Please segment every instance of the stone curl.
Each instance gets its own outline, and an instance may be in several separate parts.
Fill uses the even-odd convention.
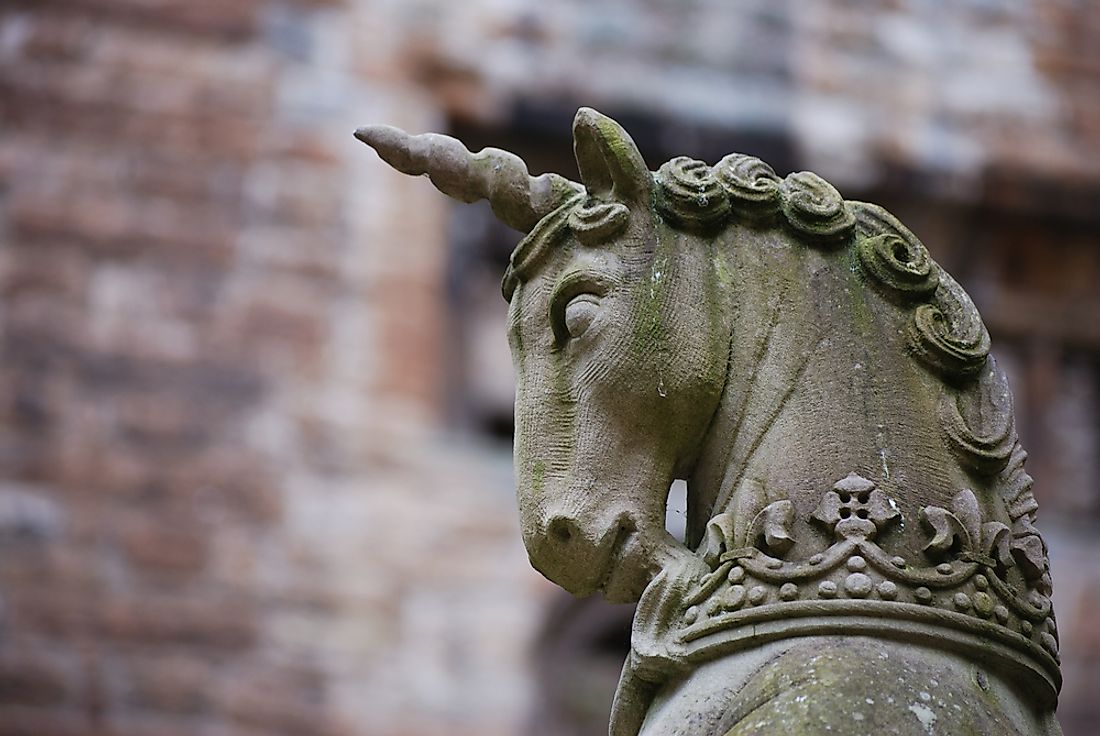
[[[767,219],[778,213],[780,206],[780,197],[779,186],[782,180],[769,165],[757,158],[742,154],[734,153],[725,157],[715,166],[714,173],[729,197],[733,210],[739,214],[750,219]]]
[[[569,226],[583,244],[593,246],[605,242],[620,233],[626,226],[629,220],[629,209],[623,204],[616,202],[602,202],[598,200],[590,199],[580,202],[567,218]]]
[[[660,213],[672,222],[688,229],[704,229],[723,221],[730,211],[730,203],[723,188],[709,166],[704,162],[681,156],[668,161],[660,167],[655,177],[658,188],[657,202]]]
[[[799,234],[820,245],[844,242],[850,234],[856,221],[846,202],[836,189],[822,178],[810,172],[798,172],[781,179],[770,166],[755,157],[735,153],[725,157],[714,167],[688,157],[677,157],[665,163],[655,174],[658,212],[674,225],[690,230],[702,230],[719,226],[728,221],[731,213],[750,223],[765,225],[781,212],[788,225]]]
[[[918,305],[914,313],[909,332],[909,348],[924,364],[946,380],[961,380],[972,378],[983,368],[990,350],[990,337],[975,307],[961,286],[937,265],[940,283],[932,303]]]
[[[883,233],[862,239],[857,243],[857,251],[862,269],[869,276],[870,283],[890,300],[903,303],[924,300],[935,291],[939,283],[939,275],[935,264],[922,244],[914,238],[910,241],[895,233]]]
[[[782,209],[790,225],[803,234],[822,241],[842,241],[851,231],[855,221],[843,198],[835,188],[821,177],[811,172],[797,172],[789,175],[783,180],[780,190],[782,197]]]

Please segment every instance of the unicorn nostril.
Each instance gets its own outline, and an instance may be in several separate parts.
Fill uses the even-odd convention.
[[[547,530],[551,538],[563,544],[570,542],[574,534],[574,525],[567,519],[563,517],[555,517],[548,524]]]

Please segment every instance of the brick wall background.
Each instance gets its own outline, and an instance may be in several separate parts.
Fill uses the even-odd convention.
[[[1100,718],[1100,630],[1090,614],[1100,600],[1100,486],[1100,17],[1086,2],[965,0],[946,9],[934,0],[610,2],[504,0],[13,0],[0,7],[0,734],[265,735],[601,734],[628,611],[567,602],[527,566],[514,517],[508,445],[472,416],[500,416],[509,376],[493,262],[508,246],[475,208],[454,208],[425,183],[393,174],[349,135],[361,122],[384,121],[418,131],[453,129],[475,143],[514,143],[539,168],[569,168],[568,122],[576,105],[591,104],[621,116],[645,147],[651,166],[678,152],[711,159],[736,148],[768,157],[779,168],[814,168],[852,197],[867,196],[891,205],[976,297],[1012,376],[1054,563],[1066,672],[1062,716],[1067,734],[1086,735]]]

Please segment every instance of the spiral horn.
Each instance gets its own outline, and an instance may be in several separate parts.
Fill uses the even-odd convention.
[[[359,127],[354,136],[373,148],[385,162],[402,173],[417,176],[427,174],[434,185],[444,194],[467,203],[483,199],[488,200],[496,217],[512,228],[527,233],[545,216],[562,204],[567,198],[583,191],[582,187],[559,175],[550,173],[532,177],[522,159],[509,152],[489,147],[474,155],[460,141],[448,136],[436,134],[411,135],[400,129],[385,125]]]

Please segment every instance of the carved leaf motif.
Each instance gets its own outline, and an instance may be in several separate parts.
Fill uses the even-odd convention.
[[[874,522],[876,527],[879,532],[883,531],[887,526],[900,518],[900,513],[896,506],[887,495],[880,490],[876,489],[871,492],[867,507],[869,519]]]
[[[682,673],[688,666],[674,650],[670,635],[681,612],[681,604],[700,577],[698,558],[684,557],[664,567],[647,587],[640,598],[632,625],[629,667],[632,676],[653,682],[661,682],[670,676]]]
[[[921,510],[919,516],[921,523],[932,533],[933,538],[924,548],[925,554],[934,559],[940,559],[958,545],[963,549],[968,549],[972,547],[970,536],[966,528],[956,515],[940,507],[928,506]]]
[[[794,519],[793,503],[789,500],[782,500],[771,503],[756,516],[750,527],[749,538],[750,543],[755,543],[763,536],[765,550],[774,554],[783,555],[793,546],[794,541],[789,532]]]
[[[1047,548],[1037,528],[1033,525],[1031,516],[1026,514],[1013,521],[1011,549],[1014,558],[1020,565],[1026,578],[1030,581],[1041,580],[1048,570]]]
[[[816,510],[812,514],[811,518],[819,522],[832,532],[836,525],[841,520],[840,511],[842,505],[838,494],[834,491],[828,491],[824,495]]]
[[[970,489],[965,489],[954,497],[952,504],[952,510],[967,532],[968,538],[967,542],[978,542],[981,538],[981,522],[982,516],[979,504],[975,495]]]
[[[734,531],[735,524],[733,514],[724,513],[715,516],[708,522],[702,550],[703,559],[712,569],[718,566],[720,557],[724,552],[733,547]]]
[[[730,512],[733,517],[733,534],[729,538],[729,547],[748,546],[749,529],[754,518],[768,502],[763,482],[756,478],[746,477],[738,486],[734,494],[732,505]]]
[[[1020,564],[1026,578],[1031,581],[1039,580],[1045,574],[1047,566],[1047,556],[1045,544],[1039,534],[1028,534],[1028,535],[1014,539],[1011,545],[1012,554]]]
[[[981,550],[984,555],[991,558],[1004,568],[1012,567],[1016,564],[1011,552],[1011,534],[1009,529],[1005,524],[998,522],[990,522],[982,525],[981,540]]]

